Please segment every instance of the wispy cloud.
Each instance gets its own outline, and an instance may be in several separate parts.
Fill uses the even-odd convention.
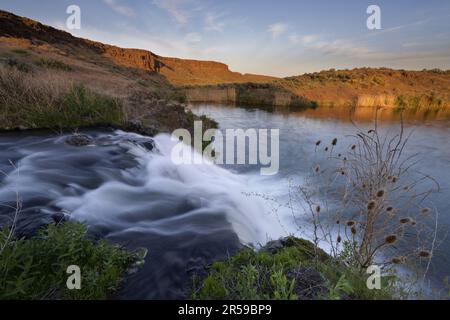
[[[166,10],[178,23],[183,24],[187,23],[189,16],[188,12],[182,7],[185,5],[186,0],[154,0],[153,3],[162,9]]]
[[[225,23],[221,21],[219,21],[220,17],[224,15],[223,14],[219,14],[207,13],[205,17],[205,29],[210,31],[214,31],[223,32],[224,26],[225,28]]]
[[[303,36],[296,34],[290,34],[288,38],[291,43],[294,44],[300,44],[298,43],[305,44],[309,44],[319,39],[319,36],[317,35],[303,35]]]
[[[354,57],[367,55],[371,53],[370,49],[364,46],[359,46],[353,43],[352,41],[344,39],[340,39],[328,40],[318,35],[310,34],[312,35],[305,35],[291,34],[288,38],[291,43],[295,45],[301,45],[305,48],[311,50],[317,51],[325,55],[353,56]]]
[[[277,22],[277,23],[272,24],[268,27],[267,31],[271,34],[272,38],[276,38],[283,34],[287,29],[287,25],[286,24],[281,22]]]
[[[126,16],[131,17],[135,15],[135,11],[132,8],[125,5],[119,3],[118,0],[103,0],[103,2],[113,9],[116,12],[122,15]]]
[[[189,44],[195,44],[201,42],[202,38],[200,34],[195,32],[190,32],[192,33],[188,33],[185,37],[185,41]]]

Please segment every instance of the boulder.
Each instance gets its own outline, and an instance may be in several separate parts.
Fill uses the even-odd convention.
[[[93,143],[93,139],[90,136],[82,134],[74,134],[66,139],[65,142],[70,145],[79,147],[80,146],[85,146],[89,145]]]

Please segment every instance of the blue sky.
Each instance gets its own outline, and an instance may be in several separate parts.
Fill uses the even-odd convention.
[[[160,55],[195,59],[223,61],[234,71],[282,76],[287,76],[333,68],[339,69],[366,66],[412,69],[435,68],[450,69],[450,0],[420,0],[348,0],[344,1],[324,0],[303,1],[299,0],[137,0],[0,0],[0,8],[20,15],[29,17],[61,29],[66,29],[67,5],[75,4],[81,7],[82,29],[70,32],[75,35],[121,46],[148,49]],[[374,4],[381,8],[381,30],[370,30],[366,27],[367,7]]]

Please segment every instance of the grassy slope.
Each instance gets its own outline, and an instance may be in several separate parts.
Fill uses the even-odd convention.
[[[450,108],[450,71],[431,70],[415,71],[394,70],[385,68],[376,69],[370,68],[362,68],[350,70],[332,70],[281,79],[274,82],[274,85],[278,85],[298,95],[303,96],[322,105],[332,105],[339,106],[343,105],[358,106],[417,107]]]

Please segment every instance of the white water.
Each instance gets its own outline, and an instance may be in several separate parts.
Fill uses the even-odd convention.
[[[40,164],[43,158],[53,158],[59,155],[47,150],[29,153],[25,147],[21,152],[26,155],[17,163],[17,169],[10,173],[0,190],[0,194],[8,194],[3,190],[12,190],[16,188],[22,195],[37,194],[41,192],[52,199],[51,204],[70,214],[71,218],[93,225],[106,226],[117,234],[132,231],[151,231],[167,235],[187,231],[172,227],[181,221],[203,213],[224,213],[242,243],[257,245],[284,235],[283,230],[275,217],[267,212],[263,199],[247,194],[255,191],[249,183],[250,179],[255,186],[255,181],[258,177],[240,176],[232,173],[211,163],[176,165],[171,161],[170,154],[175,142],[171,140],[169,135],[158,135],[154,139],[158,152],[149,151],[139,145],[123,142],[132,139],[147,139],[139,135],[118,131],[108,138],[118,143],[137,161],[137,165],[120,171],[121,178],[117,178],[117,173],[103,173],[103,181],[97,188],[87,189],[72,181],[67,181],[63,186],[47,181],[35,173],[48,170],[49,176],[61,174],[61,179],[70,174],[71,167],[61,163],[59,168],[42,168]],[[165,208],[177,199],[186,199],[188,208],[195,208],[181,214],[173,214],[173,209],[165,213]],[[183,152],[190,152],[199,157],[188,145]],[[64,143],[61,138],[50,141],[54,143]],[[96,146],[89,146],[89,152],[95,152]],[[72,152],[85,152],[81,148]],[[202,232],[201,228],[195,232]]]

